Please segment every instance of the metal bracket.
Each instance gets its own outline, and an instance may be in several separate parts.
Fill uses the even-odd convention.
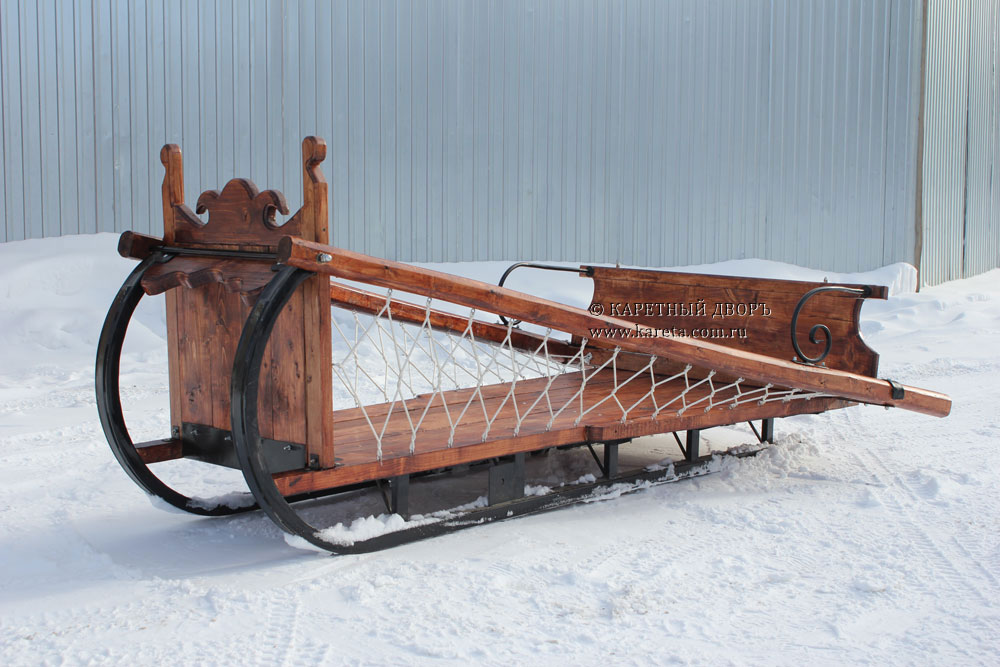
[[[230,468],[241,469],[236,454],[231,432],[210,426],[185,422],[181,429],[182,452],[184,457]],[[306,449],[305,445],[262,438],[262,447],[269,472],[276,473],[307,468]]]
[[[514,454],[511,461],[492,465],[489,470],[488,495],[488,502],[490,506],[524,497],[525,479],[525,453]]]
[[[762,420],[761,429],[759,432],[751,420],[747,422],[758,439],[760,443],[774,443],[774,418],[766,418]]]
[[[905,395],[905,390],[903,386],[897,382],[890,379],[884,380],[890,385],[891,391],[891,398],[894,400],[899,400],[904,399]]]
[[[774,443],[774,418],[767,418],[762,420],[761,435],[761,443]]]
[[[405,519],[409,519],[409,489],[410,475],[402,475],[390,479],[385,482],[382,480],[375,480],[381,493],[387,509],[390,514],[398,514]],[[387,494],[383,485],[384,483],[388,483],[389,493]]]
[[[699,458],[700,438],[700,430],[689,430],[686,434],[686,445],[674,431],[672,434],[686,461],[690,462],[695,461]]]
[[[596,453],[591,442],[587,446],[605,479],[612,479],[618,475],[619,468],[618,463],[619,446],[623,441],[620,440],[603,443],[603,461]]]
[[[700,455],[699,451],[700,447],[700,430],[689,430],[686,437],[687,445],[685,452],[685,459],[689,462],[693,462],[697,460]]]

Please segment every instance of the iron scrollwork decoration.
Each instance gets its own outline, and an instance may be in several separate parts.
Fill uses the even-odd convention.
[[[817,294],[825,292],[837,292],[854,294],[861,298],[867,298],[871,293],[871,289],[867,286],[856,288],[837,286],[821,286],[806,292],[800,299],[793,312],[790,329],[792,346],[797,356],[796,362],[811,365],[818,365],[828,356],[832,346],[832,336],[829,328],[824,324],[819,323],[812,326],[809,331],[809,339],[812,344],[816,345],[820,344],[819,333],[823,336],[824,349],[818,356],[812,357],[806,355],[800,347],[796,337],[798,318],[802,309],[808,300]]]
[[[588,276],[593,276],[593,267],[587,267],[583,268],[575,267],[567,267],[544,264],[532,262],[518,262],[513,264],[504,271],[498,283],[498,287],[503,287],[506,280],[511,273],[517,268],[524,267],[556,271],[582,273]],[[514,320],[512,324],[502,314],[498,316],[503,325],[516,326],[520,324],[520,320]]]

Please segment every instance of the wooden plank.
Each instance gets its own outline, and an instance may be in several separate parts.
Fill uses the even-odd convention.
[[[155,247],[163,245],[162,239],[141,234],[130,231],[126,231],[121,234],[118,244],[118,249],[119,255],[125,258],[129,258],[143,260],[151,254]]]
[[[180,334],[180,324],[178,294],[175,290],[165,294],[168,359],[168,372],[171,424],[179,432],[183,423],[182,412],[181,359],[179,346]],[[183,180],[183,165],[180,147],[169,143],[161,149],[160,158],[165,170],[161,191],[164,221],[164,243],[172,243],[174,239],[174,206],[184,201]]]
[[[314,472],[297,472],[275,475],[275,483],[281,493],[288,495],[358,483],[478,461],[494,457],[556,446],[586,442],[585,426],[569,430],[555,431],[473,445],[466,447],[433,451],[406,457],[388,459],[380,463],[374,461],[354,466],[339,466]]]
[[[588,311],[477,281],[392,261],[373,258],[354,252],[285,236],[279,247],[279,261],[292,266],[345,279],[368,283],[441,299],[589,338],[591,329],[608,328],[631,329],[635,324],[618,318],[591,315]],[[893,388],[888,382],[848,372],[799,364],[696,339],[659,337],[648,339],[621,338],[616,344],[626,350],[651,354],[738,375],[748,380],[817,391],[861,402],[899,407],[935,416],[945,416],[950,412],[951,402],[947,395],[906,386],[903,398],[892,398]],[[330,261],[318,262],[319,254],[330,255]]]
[[[211,375],[212,371],[212,359],[215,353],[212,347],[213,328],[207,317],[212,306],[211,285],[195,290],[186,290],[178,294],[177,313],[178,346],[180,353],[180,384],[182,393],[181,422],[211,424],[213,416]]]
[[[299,291],[292,296],[279,316],[271,335],[265,354],[270,356],[269,372],[271,380],[269,392],[266,396],[265,405],[271,410],[271,434],[262,436],[286,442],[305,443],[307,426],[305,416],[305,372],[304,339],[302,322],[303,294]]]
[[[674,413],[666,413],[654,419],[646,418],[634,419],[624,423],[614,423],[588,426],[588,437],[595,442],[602,442],[686,430],[772,418],[778,418],[801,414],[815,414],[835,409],[850,407],[857,403],[835,398],[822,398],[792,400],[786,403],[781,401],[770,402],[761,406],[754,403],[740,406],[732,410],[726,408],[711,411],[705,415],[696,411],[679,416]],[[715,423],[719,417],[727,412],[730,413],[725,422]]]
[[[649,396],[651,386],[649,377],[639,377],[619,386],[612,397],[612,372],[604,371],[580,392],[579,373],[551,392],[554,413],[539,404],[525,419],[525,410],[534,403],[544,386],[538,382],[525,388],[509,400],[505,393],[495,393],[483,401],[492,424],[490,438],[513,434],[518,414],[521,418],[520,432],[526,434],[551,428],[558,429],[573,426],[581,412],[581,404],[586,412],[582,423],[592,426],[620,426],[627,415],[627,423],[652,423],[653,415],[659,421],[675,417],[682,425],[692,411],[702,413],[710,404],[707,398],[712,392],[707,383],[689,388],[683,401],[678,398],[687,386],[681,379],[657,385],[654,400]],[[441,400],[437,395],[408,404],[409,417],[416,423],[424,413],[430,399],[431,404],[416,436],[416,451],[440,448],[440,443],[447,442],[453,430],[451,425],[475,390],[467,389],[454,398],[451,422],[445,415]],[[353,454],[363,451],[368,458],[374,457],[376,440],[371,427],[358,410],[350,410],[350,421],[338,421],[338,457],[345,463],[358,460]],[[381,432],[384,424],[383,457],[409,454],[412,429],[402,407],[397,404],[386,424],[386,410],[371,418],[376,430]],[[458,446],[479,442],[488,422],[477,399],[454,429],[454,444]],[[735,388],[716,385],[711,402],[714,410],[731,411],[731,404],[726,402],[737,396]],[[798,404],[807,399],[796,399],[783,404],[794,413]],[[753,388],[744,386],[741,391],[744,395]],[[514,400],[521,409],[515,414]],[[676,415],[685,405],[684,415]]]
[[[333,405],[331,368],[332,364],[332,328],[327,279],[323,276],[313,276],[301,288],[303,306],[301,324],[303,333],[305,394],[303,405],[306,429],[306,443],[310,456],[317,456],[320,467],[334,465],[334,436],[331,410]],[[302,141],[303,201],[301,231],[303,237],[324,244],[329,243],[328,190],[320,165],[326,156],[326,142],[321,138],[310,136]]]
[[[527,390],[511,396],[504,394],[487,398],[481,402],[475,397],[459,422],[458,418],[472,394],[469,389],[465,401],[455,401],[449,408],[451,422],[445,413],[440,396],[433,396],[417,403],[409,404],[407,411],[414,424],[420,422],[417,437],[417,450],[426,448],[419,443],[433,443],[437,441],[447,441],[452,431],[451,423],[456,421],[456,443],[462,444],[460,431],[472,437],[471,442],[479,441],[488,424],[485,412],[493,422],[492,432],[513,431],[516,424],[513,403],[517,403],[522,421],[522,430],[530,433],[533,429],[544,430],[553,417],[542,400],[525,418],[525,413],[535,401],[538,393]],[[343,422],[336,422],[338,455],[341,459],[358,446],[375,448],[375,439],[372,430],[364,418]],[[391,413],[385,412],[377,416],[369,416],[376,431],[382,432],[384,424],[383,447],[389,442],[403,439],[408,453],[412,430],[400,404]],[[564,410],[560,411],[579,390],[579,386],[562,388],[553,395],[554,412],[560,412],[556,424],[574,421],[579,413],[576,400]],[[588,385],[582,401],[589,406],[596,402],[595,393],[600,393],[601,399],[608,394]],[[615,412],[614,418],[621,418],[622,413],[613,402],[608,402],[603,409],[593,415]],[[639,397],[630,394],[627,405],[634,403]]]
[[[181,441],[176,439],[162,439],[158,440],[134,444],[136,451],[143,463],[147,465],[160,462],[182,458],[183,454],[183,445]]]
[[[763,290],[769,292],[782,292],[790,294],[801,294],[808,290],[828,283],[782,279],[752,278],[748,277],[666,271],[651,269],[642,269],[590,266],[581,266],[581,271],[592,271],[595,278],[614,280],[624,280],[634,284],[643,283],[661,284],[665,281],[681,285],[701,285],[722,289],[749,290],[747,291]],[[888,297],[888,287],[880,285],[867,285],[850,283],[843,286],[858,288],[870,287],[872,291],[870,298],[884,299]],[[857,297],[842,293],[838,298],[853,299]]]
[[[581,377],[578,371],[559,375],[552,382],[549,392],[554,393],[577,388]],[[347,427],[354,421],[365,421],[361,414],[361,408],[348,408],[332,412],[336,425]],[[481,394],[485,401],[502,398],[509,392],[510,383],[497,383],[481,386]],[[533,378],[518,381],[516,389],[518,393],[534,393],[542,390],[548,383],[548,378]],[[441,392],[440,398],[450,403],[465,401],[474,388],[463,388]],[[370,418],[384,417],[394,403],[387,402],[379,404],[366,405],[364,409]],[[612,381],[610,374],[602,373],[601,375],[588,379],[588,384],[603,387],[609,385]],[[428,392],[407,400],[407,404],[423,405],[428,398],[440,394]]]
[[[143,278],[142,285],[145,292],[151,295],[159,294],[180,287],[191,289],[214,283],[222,284],[229,292],[246,295],[255,295],[261,291],[273,277],[272,262],[267,261],[226,259],[207,257],[181,257],[172,258],[167,263],[150,266]]]
[[[425,322],[434,330],[463,333],[469,328],[469,318],[437,309],[430,308],[393,298],[391,304],[391,312],[393,320],[421,325]],[[381,313],[386,303],[386,296],[348,286],[332,281],[330,285],[330,300],[348,310],[374,315]],[[486,322],[481,320],[472,320],[470,333],[477,338],[497,342],[503,342],[508,339],[508,328],[502,324]],[[541,349],[546,340],[542,336],[512,328],[509,332],[509,344],[516,349],[534,351]],[[550,338],[547,343],[550,353],[571,356],[579,352],[579,345],[574,346],[566,341]]]
[[[241,324],[245,321],[244,308],[240,299],[235,295],[226,291],[223,285],[216,285],[210,288],[212,310],[209,311],[209,324],[212,332],[210,345],[213,353],[211,357],[212,417],[211,425],[218,429],[231,430],[230,403],[231,377],[235,352],[242,328],[233,325],[237,323]]]
[[[790,334],[790,324],[793,312],[803,295],[810,290],[828,284],[802,281],[744,278],[661,271],[599,267],[588,267],[594,278],[593,303],[601,305],[604,313],[646,326],[670,330],[685,335],[710,337],[711,342],[791,361],[795,356]],[[819,354],[824,347],[809,342],[809,329],[819,322],[829,327],[833,344],[824,364],[828,367],[874,377],[877,373],[878,355],[865,344],[859,333],[860,311],[863,300],[854,295],[840,292],[824,292],[811,298],[803,307],[798,320],[797,339],[805,354]],[[844,287],[870,290],[874,298],[887,298],[887,289],[883,286],[852,285]],[[754,305],[754,312],[744,314],[716,312],[716,304],[721,308]],[[706,304],[706,314],[695,315],[694,304],[700,301]],[[766,305],[770,315],[764,315],[758,305]],[[682,304],[686,311],[685,316],[676,312]]]
[[[452,448],[443,448],[380,461],[375,460],[318,471],[296,471],[275,475],[275,482],[281,492],[286,495],[330,488],[479,461],[490,458],[556,446],[610,440],[613,429],[598,431],[592,427],[579,426],[503,438]],[[659,424],[676,426],[675,430],[700,429],[789,414],[812,413],[850,406],[850,402],[837,399],[814,399],[810,401],[799,401],[790,411],[789,404],[778,402],[759,406],[751,403],[732,410],[726,409],[713,410],[708,413],[693,411],[673,423],[664,418]]]

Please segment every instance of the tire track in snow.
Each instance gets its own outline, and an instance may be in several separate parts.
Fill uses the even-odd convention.
[[[898,518],[899,524],[910,536],[915,555],[930,566],[933,573],[954,589],[964,588],[976,599],[986,606],[993,606],[992,597],[985,596],[980,587],[969,582],[969,576],[956,566],[956,562],[966,561],[984,574],[992,588],[996,588],[996,580],[982,569],[981,564],[963,548],[961,554],[950,553],[923,528],[905,502],[900,499],[900,490],[912,501],[920,501],[921,497],[907,484],[899,474],[889,469],[877,456],[865,449],[851,449],[850,454],[880,485],[871,489],[887,509]],[[924,581],[919,581],[919,586],[929,595],[936,595]],[[996,631],[995,627],[989,627],[989,631]]]
[[[267,612],[264,621],[266,625],[262,643],[254,651],[255,664],[268,667],[295,664],[296,649],[296,640],[301,602],[300,595],[285,589],[276,589],[267,601]]]

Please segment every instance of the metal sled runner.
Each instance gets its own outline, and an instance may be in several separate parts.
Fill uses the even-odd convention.
[[[566,505],[608,484],[669,480],[696,473],[709,457],[699,455],[699,432],[713,426],[762,421],[761,441],[771,440],[774,418],[870,403],[944,416],[951,410],[947,396],[876,378],[878,357],[858,336],[858,321],[863,298],[886,298],[885,287],[741,278],[586,266],[573,270],[594,283],[593,304],[588,311],[493,285],[328,246],[327,185],[319,168],[327,149],[320,138],[303,141],[303,207],[280,228],[273,224],[275,212],[290,213],[283,196],[239,178],[199,196],[194,213],[184,202],[181,154],[176,145],[163,147],[164,239],[125,232],[118,247],[121,255],[141,260],[119,292],[109,312],[99,341],[96,381],[101,422],[116,458],[140,488],[194,514],[220,515],[261,508],[283,529],[334,553],[367,551],[487,521]],[[297,513],[296,502],[375,485],[383,490],[389,510],[406,516],[409,479],[472,464],[489,467],[488,504],[353,544],[341,544]],[[142,295],[166,295],[171,433],[161,440],[135,444],[126,427],[119,391],[120,352],[128,324]],[[155,464],[181,458],[241,469],[254,500],[237,507],[190,498],[165,485],[154,473]],[[525,498],[524,454],[576,446],[590,447],[602,479]],[[685,458],[671,468],[619,472],[618,449],[634,437],[674,432]]]

